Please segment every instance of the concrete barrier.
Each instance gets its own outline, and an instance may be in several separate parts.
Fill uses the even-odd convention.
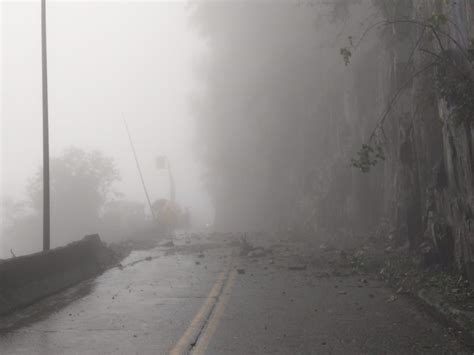
[[[114,254],[101,242],[99,235],[88,235],[81,240],[52,250],[14,258],[6,260],[0,262],[0,316],[17,308],[26,306],[38,300],[100,273],[115,262]]]

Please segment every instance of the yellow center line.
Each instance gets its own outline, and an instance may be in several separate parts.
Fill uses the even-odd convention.
[[[193,349],[192,354],[195,355],[200,355],[204,354],[207,348],[212,337],[216,330],[230,297],[232,288],[235,282],[237,273],[233,268],[229,275],[227,282],[215,308],[211,315],[211,317],[208,321],[206,328],[202,332],[196,344]]]
[[[195,342],[196,338],[204,325],[217,300],[217,298],[222,289],[225,280],[226,272],[221,272],[218,277],[207,298],[205,302],[201,307],[196,315],[183,335],[178,342],[170,352],[170,355],[179,355],[186,354],[189,352],[191,345]]]

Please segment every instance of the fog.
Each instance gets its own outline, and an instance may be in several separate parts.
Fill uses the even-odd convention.
[[[400,168],[396,142],[405,139],[394,118],[384,127],[379,125],[381,115],[388,109],[395,118],[408,114],[405,105],[393,110],[389,101],[399,82],[399,69],[391,68],[394,50],[399,52],[403,64],[415,40],[402,38],[394,46],[387,26],[372,26],[382,19],[391,16],[385,2],[337,0],[329,3],[317,1],[77,2],[48,2],[48,28],[51,153],[55,177],[63,176],[65,187],[81,173],[68,163],[81,162],[97,175],[85,175],[80,182],[96,180],[95,193],[88,197],[86,187],[71,188],[78,194],[53,193],[53,198],[66,200],[53,202],[59,219],[78,224],[75,235],[98,230],[107,202],[125,199],[133,204],[146,202],[123,122],[128,122],[152,201],[170,196],[166,170],[158,170],[155,161],[158,156],[167,155],[176,179],[177,200],[181,207],[191,209],[195,226],[210,224],[221,231],[287,231],[310,238],[326,233],[366,233],[386,218],[398,218],[401,200],[396,191],[404,173]],[[2,183],[4,199],[37,203],[36,214],[40,211],[40,176],[32,180],[41,164],[41,117],[39,5],[34,3],[3,2],[2,79]],[[98,221],[87,223],[60,214],[80,202],[97,201],[82,210],[96,210],[90,217]],[[53,231],[58,235],[68,234],[66,227]],[[87,155],[96,149],[103,155]],[[144,205],[144,211],[150,217],[150,209]]]
[[[1,16],[0,353],[197,354],[365,354],[472,353],[474,314],[474,93],[474,0],[253,0],[83,1],[56,0],[0,1]],[[43,117],[44,53],[40,3],[47,7],[50,169],[50,204],[43,189]]]
[[[216,223],[223,229],[240,230],[242,226],[249,230],[291,230],[314,237],[316,229],[337,226],[342,228],[347,215],[358,207],[350,202],[351,175],[358,173],[351,170],[350,161],[353,149],[365,138],[365,128],[356,126],[358,118],[349,112],[352,98],[347,96],[354,82],[343,61],[338,49],[348,43],[347,35],[360,31],[362,18],[378,18],[373,8],[347,2],[291,1],[279,2],[203,2],[192,15],[197,29],[208,41],[211,52],[211,59],[200,72],[207,89],[196,109],[202,141],[201,153],[208,169],[207,181],[216,207]],[[365,83],[360,82],[352,96],[366,92]],[[369,35],[364,45],[370,48],[373,37]],[[353,17],[344,15],[349,8]]]
[[[124,119],[128,122],[152,202],[170,195],[167,171],[158,169],[154,162],[158,156],[167,156],[175,176],[177,200],[182,209],[190,209],[194,227],[213,224],[216,229],[228,231],[289,230],[311,236],[321,229],[342,229],[348,223],[374,218],[377,207],[362,214],[348,187],[359,179],[349,164],[355,149],[366,139],[370,126],[357,128],[358,118],[351,117],[352,103],[347,91],[356,81],[350,75],[369,69],[361,67],[351,74],[337,48],[348,44],[347,35],[360,31],[363,18],[377,19],[378,8],[361,4],[288,1],[277,2],[213,1],[183,2],[61,2],[48,2],[47,16],[51,158],[52,172],[53,244],[60,245],[86,234],[100,231],[105,239],[119,239],[134,233],[115,226],[102,227],[104,213],[119,208],[116,201],[127,201],[128,214],[139,214],[142,220],[127,224],[144,224],[151,216],[126,133]],[[39,4],[30,2],[2,2],[2,195],[6,219],[24,215],[32,208],[35,216],[30,229],[40,228],[41,194],[41,76]],[[28,231],[21,238],[5,231],[3,255],[8,255],[14,244],[27,245],[26,253],[40,248],[40,233]],[[357,93],[363,95],[377,88],[358,82]],[[373,38],[368,34],[359,51],[371,50]]]
[[[51,158],[60,155],[63,150],[72,146],[88,151],[98,150],[113,158],[122,179],[113,186],[130,200],[146,202],[122,118],[128,122],[151,198],[167,198],[169,193],[167,173],[156,169],[155,160],[158,155],[166,155],[171,163],[176,182],[176,195],[178,203],[192,210],[193,220],[200,225],[213,221],[213,210],[201,185],[202,167],[194,153],[196,144],[193,119],[190,110],[193,95],[201,89],[194,73],[196,64],[207,50],[203,41],[189,26],[189,6],[182,2],[130,2],[50,1],[47,6],[50,136]],[[40,2],[1,1],[2,36],[1,57],[2,61],[1,164],[2,199],[26,200],[26,186],[42,163],[41,55]],[[41,229],[36,236],[40,244]]]

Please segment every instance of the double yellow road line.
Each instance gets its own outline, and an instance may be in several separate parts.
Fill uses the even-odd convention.
[[[221,272],[218,276],[217,280],[213,286],[205,301],[181,338],[170,352],[170,355],[181,355],[191,353],[197,355],[204,354],[212,337],[215,332],[230,297],[232,288],[235,282],[237,273],[234,266],[228,271]]]

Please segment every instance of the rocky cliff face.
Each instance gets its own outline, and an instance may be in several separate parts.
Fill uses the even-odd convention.
[[[381,141],[385,154],[386,161],[375,167],[364,177],[354,171],[348,180],[357,187],[345,198],[352,203],[351,214],[355,226],[359,225],[364,230],[369,230],[383,219],[391,223],[393,236],[402,244],[409,243],[410,247],[422,251],[430,261],[445,264],[455,263],[461,271],[474,280],[474,235],[472,223],[473,219],[473,123],[474,111],[464,110],[462,119],[456,117],[458,107],[471,105],[455,98],[451,103],[447,90],[454,91],[453,95],[462,96],[461,89],[470,96],[470,84],[462,84],[463,80],[473,80],[471,49],[474,33],[474,3],[470,1],[425,1],[404,1],[402,6],[395,6],[384,14],[388,29],[373,47],[359,49],[359,55],[353,62],[347,73],[352,82],[344,96],[349,99],[354,92],[355,99],[345,101],[351,115],[357,112],[356,125],[364,128],[353,139],[360,144],[367,141],[373,129]],[[359,92],[358,87],[370,79],[373,92]],[[369,215],[373,218],[367,222],[366,213],[358,213],[369,205],[377,211]],[[380,125],[378,119],[383,116],[384,106],[389,112]],[[375,191],[379,191],[374,201],[366,199]],[[370,73],[371,78],[360,73]],[[450,81],[458,82],[453,86]],[[367,106],[371,101],[375,105]],[[369,117],[378,117],[375,121]]]
[[[449,102],[449,97],[443,97],[439,84],[431,103],[438,110],[431,114],[421,113],[414,131],[413,144],[416,148],[415,152],[420,151],[419,156],[414,155],[418,170],[419,192],[423,209],[421,213],[424,237],[428,239],[443,263],[453,258],[460,269],[474,282],[474,231],[471,226],[473,219],[473,173],[474,169],[472,137],[474,133],[472,123],[474,112],[467,112],[466,117],[456,119],[453,112],[457,105],[468,105],[468,103]],[[416,17],[425,17],[437,10],[445,13],[449,21],[442,29],[451,36],[444,39],[443,48],[436,48],[436,52],[440,55],[448,54],[451,65],[447,65],[447,75],[457,80],[465,80],[457,75],[458,70],[472,82],[474,75],[470,50],[474,36],[474,4],[471,0],[444,2],[440,4],[434,1],[426,1],[423,7],[416,10]],[[435,87],[431,81],[420,83],[413,91],[414,101],[417,93],[430,86]],[[474,92],[466,92],[470,96]]]
[[[288,229],[309,235],[325,230],[331,232],[343,229],[352,233],[391,235],[398,243],[425,254],[426,261],[457,266],[464,274],[474,277],[473,191],[473,139],[474,91],[471,53],[474,34],[474,2],[470,0],[447,1],[441,0],[336,0],[332,17],[315,6],[297,6],[290,2],[270,6],[266,3],[201,3],[195,12],[195,19],[204,35],[209,41],[211,59],[205,71],[207,94],[199,104],[199,126],[202,139],[202,156],[209,169],[207,184],[216,205],[218,224],[227,229]],[[350,165],[353,158],[363,167],[364,173]]]

